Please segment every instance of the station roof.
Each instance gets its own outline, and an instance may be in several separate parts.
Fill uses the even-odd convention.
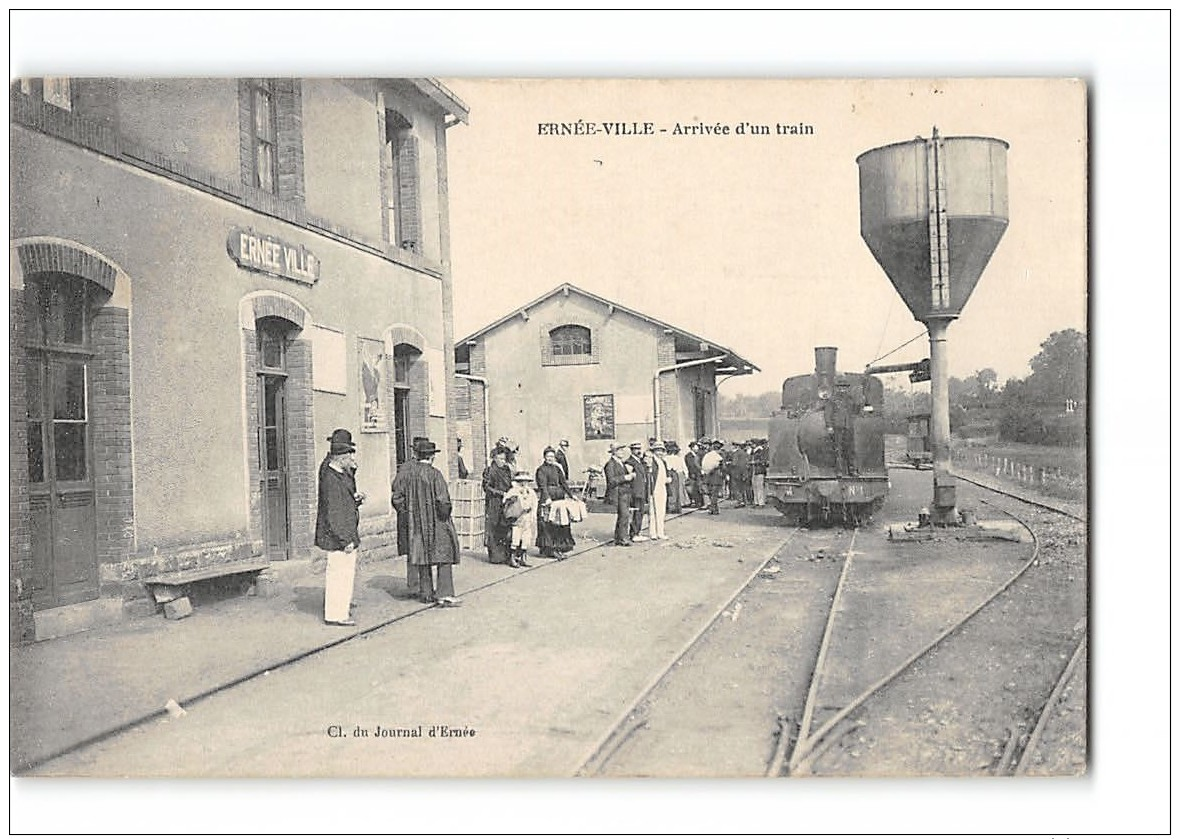
[[[468,124],[469,107],[452,91],[436,78],[411,78],[411,83],[438,105],[448,114],[454,116],[458,122]]]
[[[577,294],[596,302],[612,312],[621,311],[675,335],[677,356],[690,355],[702,358],[725,356],[715,369],[718,375],[746,375],[761,371],[758,367],[727,347],[595,294],[568,283],[563,283],[547,293],[513,310],[504,316],[456,342],[456,353],[462,353],[468,345],[516,317],[527,314],[529,310],[559,294]]]

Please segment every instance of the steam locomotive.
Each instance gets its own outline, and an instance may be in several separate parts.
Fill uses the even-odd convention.
[[[765,482],[767,497],[778,510],[796,523],[805,525],[858,524],[868,521],[886,499],[890,486],[885,464],[883,386],[875,376],[859,373],[838,373],[836,366],[837,347],[816,347],[814,372],[789,378],[783,382],[781,408],[769,419],[769,464]]]

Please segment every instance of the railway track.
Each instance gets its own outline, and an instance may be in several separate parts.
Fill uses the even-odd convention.
[[[1062,691],[1086,651],[1084,610],[1080,621],[1067,608],[1039,614],[1039,622],[1021,626],[1020,619],[1053,586],[1058,563],[1046,564],[1039,525],[1004,509],[1032,536],[1033,549],[1018,570],[959,620],[827,720],[812,736],[802,741],[786,765],[786,774],[895,774],[901,771],[916,774],[1023,774]],[[913,729],[956,729],[946,718],[973,700],[977,706],[993,703],[1001,709],[988,723],[994,730],[956,739],[936,730],[931,740],[937,747],[922,748],[922,736]],[[997,625],[1009,627],[1008,652],[989,659],[981,647],[994,650],[995,644],[968,638],[972,631],[994,643]],[[1009,676],[1019,672],[1020,659],[1032,657],[1067,662],[1062,666],[1025,667],[1023,677],[1013,681]],[[915,708],[928,713],[925,725],[897,725],[905,710]],[[1053,509],[1032,499],[1018,499],[1036,507],[1078,521],[1073,513]],[[869,760],[866,744],[880,752],[893,749],[893,759]],[[1022,631],[1036,650],[1020,649]],[[998,505],[981,498],[982,502],[999,511]],[[981,695],[990,689],[993,699]],[[997,756],[995,745],[1004,744]]]
[[[593,746],[573,771],[573,776],[590,776],[603,774],[610,762],[624,745],[628,743],[638,732],[648,727],[650,723],[647,713],[638,710],[642,704],[699,643],[728,609],[733,609],[738,599],[771,562],[792,540],[799,532],[799,528],[795,528],[774,553],[765,560],[757,564],[731,595],[716,606],[711,615],[671,658],[663,668],[658,671],[619,714],[614,722]]]
[[[834,708],[819,700],[830,658],[847,654],[832,648],[833,628],[843,609],[842,594],[853,567],[858,530],[851,530],[822,620],[823,632],[812,642],[810,660],[798,652],[781,667],[809,673],[805,685],[795,678],[792,689],[782,687],[770,703],[775,713],[762,712],[763,722],[773,719],[760,742],[749,742],[765,762],[765,776],[842,773],[824,765],[840,743],[872,741],[875,737],[873,712],[896,685],[954,645],[956,637],[974,625],[995,619],[990,612],[1012,610],[1002,602],[1027,575],[1039,568],[1044,555],[1036,524],[1003,510],[1029,534],[1031,548],[1016,568],[952,623],[886,673],[867,685],[855,698]],[[718,617],[742,601],[759,582],[762,565],[719,609],[712,620],[657,674],[618,719],[574,773],[580,775],[676,774],[685,767],[674,754],[662,763],[658,756],[644,755],[678,739],[659,732],[659,703],[676,704],[675,692],[693,692],[692,685],[677,687],[677,669],[697,652],[706,668],[708,652],[701,651],[719,631]],[[1029,702],[1019,707],[1006,729],[1008,738],[998,760],[991,759],[985,768],[992,773],[1024,773],[1057,700],[1085,650],[1084,636],[1055,680],[1048,700],[1043,702],[1031,733],[1028,729]],[[1073,513],[1003,491],[999,495],[1022,500],[1039,510],[1052,512],[1075,522],[1082,520]],[[936,774],[943,769],[911,761],[902,771],[914,774]],[[979,497],[979,501],[1000,512],[995,503]],[[959,662],[969,662],[977,657],[964,653]],[[966,746],[952,745],[952,750],[968,751]],[[991,493],[993,488],[969,481]],[[949,774],[957,774],[957,768],[944,767]],[[977,765],[972,768],[977,774],[985,767]],[[1036,692],[1037,685],[1022,686]]]
[[[1035,725],[1026,738],[1015,738],[1018,745],[1019,753],[1014,752],[1009,761],[1002,761],[997,768],[1000,773],[1015,775],[1029,775],[1047,727],[1060,708],[1064,694],[1080,663],[1084,661],[1088,650],[1088,639],[1084,634],[1069,661],[1056,682],[1045,703],[1037,716]]]
[[[576,776],[760,776],[790,742],[800,720],[809,719],[817,709],[817,697],[800,675],[821,667],[831,644],[832,624],[855,545],[858,530],[813,532],[795,527],[774,555],[754,568],[741,585],[717,606],[710,620],[682,647],[633,699],[575,769]],[[772,666],[756,653],[743,660],[749,648],[767,646],[769,634],[780,635]],[[787,565],[801,550],[809,559],[792,571]],[[704,730],[696,721],[702,713],[718,724]],[[822,610],[830,617],[823,625],[806,616]],[[795,603],[794,611],[779,608],[784,597]]]

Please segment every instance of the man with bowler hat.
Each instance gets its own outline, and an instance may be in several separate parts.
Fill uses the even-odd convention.
[[[632,518],[630,530],[630,537],[632,542],[640,542],[647,541],[647,537],[642,534],[644,517],[647,510],[650,491],[648,467],[644,459],[642,442],[636,441],[629,445],[630,454],[626,461],[627,465],[631,467],[633,474],[631,489],[631,504]]]
[[[454,592],[452,566],[459,563],[458,541],[451,519],[452,505],[445,477],[431,463],[438,450],[430,439],[421,439],[414,442],[414,461],[406,464],[398,472],[391,486],[391,502],[399,518],[406,520],[409,534],[408,560],[418,570],[418,593],[420,601],[443,606],[457,606],[461,602]]]
[[[606,499],[616,513],[613,545],[618,546],[631,546],[632,497],[631,490],[634,471],[626,462],[628,448],[622,445],[617,445],[612,449],[611,456],[603,467],[606,485]]]
[[[359,507],[365,498],[356,489],[354,474],[356,470],[355,448],[349,430],[337,428],[328,439],[331,447],[318,472],[317,513],[314,544],[327,552],[324,606],[324,619],[327,624],[345,626],[356,625],[350,614],[359,541]]]

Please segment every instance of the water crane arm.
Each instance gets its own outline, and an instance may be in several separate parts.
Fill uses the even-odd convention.
[[[916,362],[891,364],[887,365],[867,366],[865,370],[865,375],[872,375],[888,373],[914,371],[916,372],[924,369],[928,371],[930,362],[928,358]]]

